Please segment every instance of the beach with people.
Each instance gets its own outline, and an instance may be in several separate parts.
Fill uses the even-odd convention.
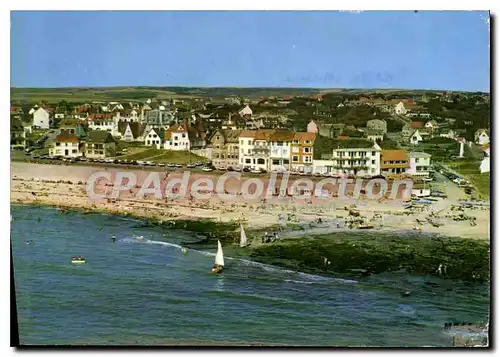
[[[183,220],[210,219],[222,222],[247,222],[254,230],[274,226],[282,226],[281,237],[297,237],[308,234],[321,234],[345,230],[366,229],[373,231],[412,231],[475,239],[489,239],[490,205],[469,205],[463,192],[447,183],[448,197],[421,203],[402,198],[401,191],[396,198],[375,199],[363,196],[353,199],[354,184],[347,184],[345,198],[336,197],[335,186],[327,197],[298,198],[291,196],[274,196],[250,199],[241,195],[241,183],[235,180],[226,180],[224,187],[225,193],[234,195],[231,200],[223,200],[215,192],[208,198],[196,198],[189,193],[179,198],[165,197],[160,199],[152,194],[136,196],[149,172],[138,172],[137,186],[128,190],[122,190],[117,198],[112,198],[111,193],[96,199],[89,198],[87,181],[95,172],[106,171],[112,172],[114,169],[85,166],[62,166],[11,162],[11,203],[49,205],[67,208],[102,211],[112,214],[121,214],[157,220]],[[113,186],[111,182],[97,182],[93,189],[98,193],[112,192]],[[205,173],[193,173],[190,178],[190,184],[197,179],[211,177]],[[168,180],[182,177],[183,172],[169,174]],[[287,231],[287,226],[301,226],[300,230],[295,229]],[[263,176],[258,179],[267,184],[267,178]],[[163,180],[167,179],[163,173],[159,173]]]

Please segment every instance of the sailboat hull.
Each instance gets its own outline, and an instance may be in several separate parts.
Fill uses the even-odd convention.
[[[216,265],[212,268],[211,272],[215,274],[219,274],[223,272],[223,266],[217,265]]]

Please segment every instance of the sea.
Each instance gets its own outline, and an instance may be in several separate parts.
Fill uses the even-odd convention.
[[[150,346],[173,345],[382,347],[452,347],[452,335],[442,327],[448,322],[487,322],[490,302],[489,285],[434,277],[415,276],[404,272],[386,273],[358,279],[312,275],[255,262],[238,254],[238,247],[224,246],[225,270],[220,276],[209,273],[214,261],[216,245],[203,250],[182,251],[183,242],[195,241],[200,238],[196,233],[145,225],[141,220],[98,213],[87,214],[76,212],[61,215],[58,209],[49,207],[12,205],[11,242],[19,339],[22,345],[86,345],[101,346],[137,345]],[[72,256],[84,256],[86,264],[71,264]],[[411,291],[410,296],[403,296],[403,291]]]

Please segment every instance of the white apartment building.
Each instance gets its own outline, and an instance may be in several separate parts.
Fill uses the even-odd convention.
[[[429,177],[430,173],[431,165],[431,155],[423,152],[409,152],[410,163],[410,167],[406,172],[414,176],[423,177]]]
[[[378,144],[368,140],[364,141],[358,140],[353,142],[346,140],[340,144],[338,148],[333,150],[332,160],[332,167],[327,168],[327,172],[331,172],[339,174],[364,174],[373,176],[380,174],[380,155],[382,150]]]
[[[252,168],[255,162],[253,155],[254,143],[254,138],[257,131],[245,130],[240,133],[239,139],[239,163],[242,168],[246,167],[248,168]]]
[[[271,136],[269,140],[269,164],[268,169],[272,171],[290,171],[291,165],[291,145],[294,138],[295,133],[287,130],[276,130]]]

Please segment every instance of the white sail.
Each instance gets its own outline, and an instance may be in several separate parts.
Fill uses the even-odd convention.
[[[224,266],[224,260],[222,247],[220,241],[218,241],[218,248],[215,259],[215,264],[222,266]]]
[[[241,226],[241,234],[240,243],[240,247],[245,247],[247,244],[247,239],[246,234],[244,230],[243,225],[239,225]]]

